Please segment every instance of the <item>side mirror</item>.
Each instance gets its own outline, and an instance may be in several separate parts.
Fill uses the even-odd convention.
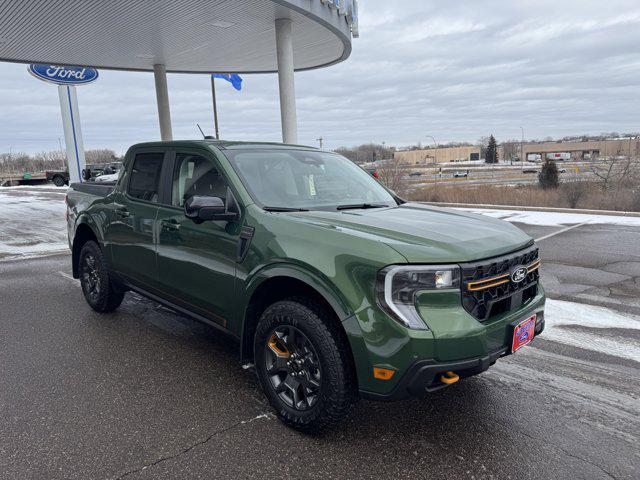
[[[90,181],[92,178],[91,169],[89,168],[84,168],[81,173],[82,179],[86,181]]]
[[[231,211],[225,206],[225,202],[220,197],[204,196],[193,196],[186,201],[184,207],[186,217],[191,219],[196,223],[201,223],[205,221],[220,221],[233,222],[238,218],[239,214],[235,211]]]

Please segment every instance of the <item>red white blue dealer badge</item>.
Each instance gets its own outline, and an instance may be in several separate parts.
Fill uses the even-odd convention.
[[[528,344],[533,338],[535,334],[535,328],[537,315],[535,314],[521,322],[514,327],[511,352],[515,352],[522,347]]]

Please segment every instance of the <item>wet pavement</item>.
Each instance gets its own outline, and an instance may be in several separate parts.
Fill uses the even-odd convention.
[[[239,366],[236,344],[209,328],[131,293],[117,313],[97,315],[85,303],[77,282],[70,278],[70,257],[65,255],[0,263],[0,464],[0,478],[23,479],[162,478],[408,478],[619,479],[640,477],[640,364],[631,356],[612,355],[596,343],[584,349],[565,342],[551,330],[515,355],[499,361],[490,371],[419,400],[388,403],[361,401],[352,416],[340,428],[317,436],[305,436],[289,429],[275,419],[258,386],[253,372]],[[608,225],[586,225],[541,241],[543,280],[550,297],[585,306],[598,305],[637,321],[640,286],[640,228]],[[565,335],[573,331],[633,347],[640,344],[639,329],[571,325],[556,327]],[[538,238],[561,229],[520,225]]]

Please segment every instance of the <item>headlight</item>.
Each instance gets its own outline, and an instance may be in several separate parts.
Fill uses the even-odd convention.
[[[377,297],[381,307],[401,324],[409,328],[423,330],[428,330],[427,326],[416,310],[415,299],[418,293],[427,290],[434,290],[454,288],[458,290],[460,283],[460,274],[459,267],[455,265],[442,265],[440,266],[392,266],[382,269],[378,274],[376,288]]]

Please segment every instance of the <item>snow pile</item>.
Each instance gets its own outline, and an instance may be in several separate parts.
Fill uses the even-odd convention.
[[[65,215],[66,207],[64,201],[65,188],[46,191],[40,188],[28,187],[0,188],[0,261],[4,260],[30,257],[68,251]]]
[[[640,217],[633,217],[602,215],[532,211],[498,210],[475,208],[458,208],[456,209],[513,222],[541,226],[553,226],[560,227],[564,225],[569,225],[586,223],[634,226],[640,226]]]
[[[625,334],[624,330],[640,330],[640,317],[616,312],[608,308],[558,300],[547,300],[545,310],[545,329],[541,337],[568,345],[591,350],[640,362],[640,342],[631,336]]]

